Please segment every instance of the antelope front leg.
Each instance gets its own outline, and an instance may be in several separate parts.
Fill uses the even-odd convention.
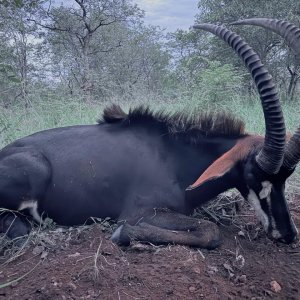
[[[157,210],[159,211],[153,211],[153,215],[148,215],[140,219],[140,222],[136,225],[125,224],[120,226],[114,233],[111,239],[118,244],[123,245],[129,245],[131,240],[137,240],[143,242],[148,242],[159,245],[164,244],[177,244],[210,249],[216,248],[220,243],[220,238],[218,226],[211,222],[190,217],[169,211]]]

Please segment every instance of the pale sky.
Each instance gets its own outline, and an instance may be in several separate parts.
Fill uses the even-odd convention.
[[[194,17],[198,12],[197,3],[198,5],[198,0],[133,0],[140,8],[144,10],[146,14],[145,18],[145,22],[148,24],[157,25],[163,28],[166,28],[167,32],[174,31],[179,28],[187,30],[191,26],[194,24]]]

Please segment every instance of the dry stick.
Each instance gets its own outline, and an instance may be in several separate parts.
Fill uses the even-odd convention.
[[[13,284],[18,282],[24,278],[36,269],[36,268],[42,261],[41,259],[32,269],[20,277],[16,279],[6,283],[2,284],[0,284],[0,289],[7,287]]]
[[[29,261],[41,255],[41,253],[35,255],[34,256],[30,257],[29,258],[18,263],[15,265],[18,266],[28,262]]]
[[[99,269],[97,265],[97,261],[99,256],[100,249],[102,244],[102,238],[101,240],[98,247],[95,255],[94,256],[94,269],[95,279],[98,279],[99,275]]]

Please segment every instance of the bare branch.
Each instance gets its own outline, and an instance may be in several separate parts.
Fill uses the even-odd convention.
[[[85,26],[89,33],[91,33],[91,27],[89,23],[87,21],[87,12],[85,7],[83,3],[83,1],[78,0],[74,0],[80,7],[82,11],[82,19],[85,25]]]
[[[66,29],[60,28],[59,27],[46,25],[36,21],[37,20],[33,19],[28,18],[27,20],[33,22],[37,25],[43,27],[41,28],[45,28],[53,31],[70,32],[70,28]]]
[[[117,22],[117,21],[116,17],[115,19],[106,23],[103,23],[108,19],[102,20],[101,20],[97,26],[93,29],[92,28],[91,33],[94,33],[99,27],[103,26],[107,26]]]
[[[103,50],[99,49],[100,50],[95,50],[88,53],[89,55],[93,55],[99,53],[108,53],[115,49],[120,47],[122,46],[122,42],[120,41],[119,40],[118,44],[111,47],[107,49]]]

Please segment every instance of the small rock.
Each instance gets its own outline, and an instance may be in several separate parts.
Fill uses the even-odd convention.
[[[173,293],[173,289],[170,288],[166,290],[166,294],[168,295],[172,295]]]
[[[197,290],[196,289],[194,286],[190,286],[189,289],[190,292],[193,293]]]
[[[214,273],[218,272],[218,268],[214,266],[208,266],[208,270],[207,273],[211,275],[216,274]]]
[[[81,253],[77,252],[76,253],[68,255],[68,257],[72,258],[73,257],[77,257],[81,255],[79,254]]]
[[[34,255],[38,255],[42,254],[45,248],[43,247],[45,246],[35,246],[37,247],[33,248],[32,252]]]
[[[245,258],[241,255],[239,255],[235,258],[237,259],[233,262],[233,266],[239,269],[242,269],[244,267],[245,263]]]
[[[276,293],[280,292],[282,289],[278,282],[274,280],[270,282],[271,290]]]
[[[242,230],[238,232],[238,236],[245,237],[245,234]]]
[[[43,259],[47,257],[48,256],[48,252],[47,251],[43,251],[41,255],[42,260]]]
[[[240,276],[239,276],[238,280],[240,283],[244,283],[244,285],[247,281],[247,279],[246,275],[242,275]]]
[[[193,269],[195,273],[200,274],[201,274],[201,269],[197,267],[196,267]]]

